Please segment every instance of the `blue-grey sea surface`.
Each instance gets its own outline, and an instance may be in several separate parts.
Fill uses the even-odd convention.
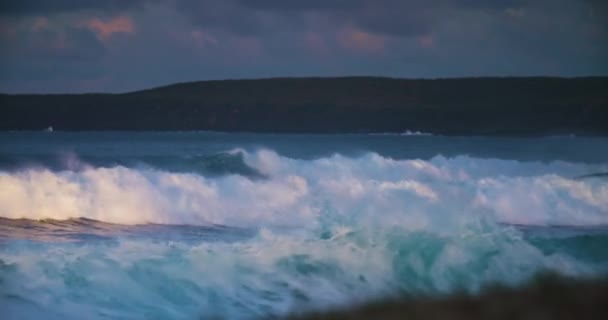
[[[397,295],[441,295],[463,290],[474,293],[490,283],[518,286],[542,270],[576,277],[607,277],[608,271],[608,137],[559,136],[538,138],[450,137],[412,133],[404,134],[296,135],[195,132],[0,132],[0,310],[4,319],[244,319],[273,317],[308,311],[353,305]]]

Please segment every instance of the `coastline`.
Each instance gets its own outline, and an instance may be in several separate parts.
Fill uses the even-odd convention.
[[[368,77],[348,77],[344,78],[276,78],[251,80],[207,81],[177,84],[147,90],[118,94],[0,94],[0,131],[23,130],[44,130],[50,127],[55,131],[204,131],[270,133],[313,133],[336,134],[352,133],[371,134],[431,133],[436,135],[531,136],[573,135],[590,136],[608,136],[608,77],[572,78],[525,77],[517,78],[474,78],[421,80]]]

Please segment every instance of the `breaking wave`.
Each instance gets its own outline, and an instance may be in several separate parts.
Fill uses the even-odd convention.
[[[395,224],[414,228],[435,227],[465,220],[488,219],[501,223],[515,224],[584,226],[608,224],[608,186],[604,179],[575,179],[585,173],[606,171],[606,164],[575,164],[563,162],[521,162],[509,160],[481,159],[460,156],[452,158],[436,157],[429,160],[396,160],[371,153],[358,157],[333,156],[314,160],[298,160],[284,157],[270,150],[251,152],[235,150],[194,160],[201,170],[196,173],[173,171],[145,165],[133,166],[93,167],[70,158],[68,169],[56,170],[33,168],[0,173],[0,216],[5,218],[50,219],[88,218],[111,223],[128,224],[158,223],[166,224],[221,225],[244,227],[280,226],[313,227],[330,220],[348,224]]]
[[[462,289],[474,292],[491,281],[515,285],[546,269],[573,276],[608,276],[608,256],[606,252],[608,217],[608,185],[603,178],[577,179],[584,174],[608,171],[607,163],[527,162],[458,156],[449,158],[437,156],[427,160],[398,160],[371,153],[351,158],[340,154],[306,161],[285,157],[271,150],[248,151],[237,149],[208,156],[174,159],[141,159],[118,164],[93,165],[74,156],[64,157],[57,168],[39,166],[0,172],[0,237],[33,239],[39,241],[5,241],[0,248],[0,308],[9,318],[30,319],[114,318],[127,319],[268,318],[297,312],[363,302],[397,294],[442,294]]]

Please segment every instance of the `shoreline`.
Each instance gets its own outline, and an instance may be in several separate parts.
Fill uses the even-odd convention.
[[[365,77],[341,78],[280,78],[249,80],[211,81],[184,83],[121,94],[57,94],[53,95],[21,94],[0,95],[0,131],[20,130],[87,131],[206,131],[227,132],[339,134],[344,133],[382,134],[423,133],[451,136],[544,136],[563,135],[608,136],[608,77],[580,78],[552,78],[532,77],[510,78],[470,78],[423,80]]]

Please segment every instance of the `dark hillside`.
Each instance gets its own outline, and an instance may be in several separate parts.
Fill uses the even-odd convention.
[[[62,130],[200,130],[278,132],[394,132],[414,130],[446,134],[501,134],[516,135],[559,134],[608,134],[608,77],[576,78],[473,78],[426,80],[413,80],[366,77],[348,77],[344,78],[276,78],[272,79],[208,81],[184,83],[123,94],[44,95],[0,95],[0,130],[40,130],[49,126]]]

